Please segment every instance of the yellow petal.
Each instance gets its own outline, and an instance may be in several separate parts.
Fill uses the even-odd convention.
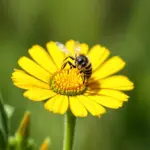
[[[63,99],[59,108],[59,113],[62,114],[63,114],[67,111],[69,103],[68,105],[68,96],[63,96]]]
[[[50,53],[51,56],[54,62],[58,68],[62,68],[61,67],[63,63],[64,57],[65,59],[65,54],[57,47],[56,43],[51,41],[52,42],[48,42],[46,45],[47,48],[49,53]]]
[[[21,57],[18,62],[18,63],[22,69],[23,69],[28,73],[41,80],[47,83],[49,83],[50,77],[50,73],[49,73],[41,67],[35,63],[35,62],[30,59],[26,57]]]
[[[89,59],[92,64],[92,66],[93,70],[97,69],[108,57],[110,53],[109,50],[104,47],[101,47],[100,45],[96,45],[92,47],[88,54]]]
[[[54,112],[55,113],[63,114],[67,111],[68,107],[68,97],[63,95],[59,95],[55,96],[54,98],[52,98],[45,103],[44,107],[50,111]]]
[[[86,117],[88,115],[87,111],[84,106],[80,103],[76,97],[71,96],[70,98],[69,96],[70,108],[73,114],[77,117]]]
[[[102,89],[96,94],[100,95],[98,94],[102,95],[114,98],[121,101],[127,101],[129,97],[129,96],[124,93],[120,91],[108,89]]]
[[[81,54],[85,54],[85,56],[88,52],[89,48],[87,44],[85,43],[81,43],[80,45],[81,51],[80,52]]]
[[[111,108],[118,109],[116,108],[122,107],[123,102],[122,102],[119,100],[115,99],[111,97],[103,96],[86,96],[90,99],[93,100],[98,103],[106,107]]]
[[[125,67],[125,62],[119,57],[117,56],[115,56],[111,58],[104,63],[98,70],[93,73],[92,77],[96,79],[97,81],[97,79],[101,79],[109,76],[116,73],[122,69],[123,69],[124,65]]]
[[[57,97],[57,95],[53,97],[48,100],[44,105],[45,109],[50,110],[48,111],[53,111],[53,105]]]
[[[127,90],[132,90],[134,87],[133,82],[132,82],[125,76],[119,75],[115,75],[117,76],[112,76],[102,80],[100,80],[100,87],[103,88],[118,90],[129,91]]]
[[[41,66],[46,70],[51,73],[55,72],[56,71],[56,67],[54,63],[52,61],[49,54],[47,53],[45,49],[38,45],[34,45],[30,50],[29,48],[29,53],[32,58]]]
[[[37,88],[50,89],[50,88],[48,84],[41,81],[25,73],[24,71],[15,69],[15,70],[12,75],[12,79],[14,83],[14,85],[20,88],[27,89]]]
[[[93,96],[97,95],[101,95],[111,97],[117,99],[121,101],[127,101],[129,97],[129,96],[122,92],[117,90],[109,89],[104,89],[98,88],[100,89],[94,88],[90,89],[90,88],[86,91],[87,92],[83,94],[88,96],[92,95],[90,96],[94,95]]]
[[[73,56],[74,56],[74,51],[75,41],[73,40],[68,40],[65,45],[68,50],[70,51]]]
[[[106,112],[105,108],[98,104],[92,100],[89,99],[88,96],[86,96],[80,95],[82,96],[78,96],[79,103],[80,101],[90,113],[94,116],[99,116],[104,113]]]
[[[66,48],[70,51],[73,56],[75,55],[75,41],[74,40],[71,40],[67,41],[65,45],[66,45]],[[88,51],[89,48],[87,44],[86,43],[82,43],[78,46],[80,47],[80,52],[81,54],[85,54],[86,55]]]
[[[33,89],[31,89],[25,92],[24,91],[24,95],[23,93],[24,97],[26,97],[31,100],[36,101],[42,101],[47,99],[56,95],[57,94],[53,92],[53,91],[45,89],[35,88]]]
[[[66,97],[67,100],[67,96],[65,96],[59,95],[59,97],[58,95],[56,99],[55,97],[55,100],[53,104],[53,111],[54,113],[58,113],[62,114],[62,112],[60,112],[61,103],[62,103],[64,98]],[[65,107],[65,112],[67,109],[67,107]],[[65,104],[65,106],[69,106],[67,105]],[[67,102],[67,104],[68,104],[68,103]],[[63,111],[63,113],[64,113],[64,112]]]

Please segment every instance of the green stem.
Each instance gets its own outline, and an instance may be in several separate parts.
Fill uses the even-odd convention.
[[[64,127],[65,125],[64,132],[64,139],[63,146],[63,150],[72,150],[73,146],[75,129],[76,119],[76,117],[72,115],[74,114],[70,113],[72,112],[68,110],[69,111],[65,114]]]

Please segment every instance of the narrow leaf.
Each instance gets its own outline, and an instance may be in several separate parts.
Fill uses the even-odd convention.
[[[0,149],[5,149],[7,145],[8,139],[8,120],[7,115],[4,108],[2,95],[0,91]]]

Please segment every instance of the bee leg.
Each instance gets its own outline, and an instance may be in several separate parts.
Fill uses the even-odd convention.
[[[62,66],[61,69],[64,69],[68,63],[70,65],[70,69],[75,68],[77,67],[74,65],[69,61],[65,62]]]
[[[75,68],[76,68],[76,66],[72,64],[72,63],[68,61],[69,66],[70,64],[70,69]]]
[[[71,56],[69,56],[65,58],[64,61],[68,59],[69,58],[73,60],[75,60],[75,58]]]
[[[64,69],[68,62],[66,62],[62,65],[61,69]]]
[[[81,78],[83,79],[83,83],[85,83],[85,78],[86,80],[85,75]],[[81,69],[79,73],[80,73],[80,74],[85,72],[82,70]]]
[[[85,83],[85,74],[83,78],[83,83]]]

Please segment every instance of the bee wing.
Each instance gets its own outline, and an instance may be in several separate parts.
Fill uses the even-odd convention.
[[[77,41],[75,41],[74,47],[75,55],[78,56],[81,50],[80,43]]]
[[[60,50],[66,54],[70,54],[70,52],[66,47],[65,45],[59,42],[56,42],[56,45],[59,49]]]

